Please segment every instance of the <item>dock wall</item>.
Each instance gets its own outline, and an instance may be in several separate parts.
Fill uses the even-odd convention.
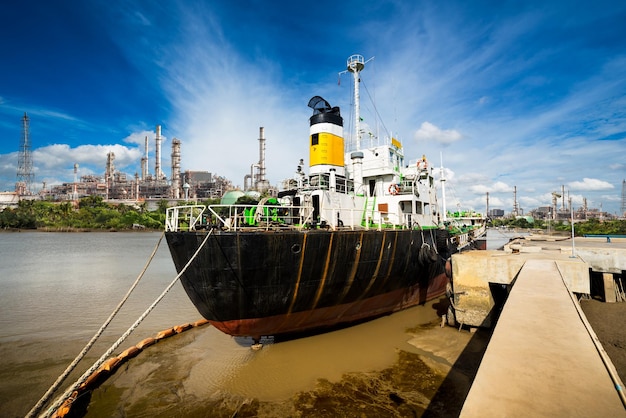
[[[613,239],[601,238],[576,238],[574,242],[570,239],[561,238],[557,239],[543,236],[531,236],[509,242],[501,251],[470,251],[452,255],[452,263],[453,301],[457,323],[480,327],[492,327],[495,313],[494,309],[498,303],[496,292],[508,294],[520,271],[528,260],[553,260],[562,276],[570,292],[585,295],[591,295],[591,286],[590,271],[604,274],[605,287],[609,289],[605,294],[612,295],[613,275],[623,275],[626,268],[626,239],[620,238]]]

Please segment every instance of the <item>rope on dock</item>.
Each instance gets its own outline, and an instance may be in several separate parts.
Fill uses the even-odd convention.
[[[558,271],[578,314],[590,337],[606,368],[623,405],[626,409],[626,394],[624,391],[624,386],[615,368],[608,355],[604,349],[599,339],[593,330],[582,310],[580,305],[569,288],[562,272],[557,262],[555,263]]]
[[[164,297],[185,272],[195,259],[208,240],[213,231],[211,229],[206,235],[204,239],[193,255],[179,273],[165,289],[136,321],[128,329],[92,366],[49,407],[42,416],[48,418],[61,406],[66,399],[70,398],[75,390],[95,371],[102,365],[111,354],[139,325]],[[27,416],[34,416],[37,412],[36,410],[33,415]]]
[[[152,253],[146,263],[143,269],[120,302],[110,315],[105,321],[100,328],[77,356],[46,392],[34,407],[29,412],[26,416],[31,417],[35,416],[49,400],[54,392],[55,392],[67,377],[75,368],[91,348],[107,327],[125,303],[142,278],[154,257],[159,247],[164,235],[163,231]]]

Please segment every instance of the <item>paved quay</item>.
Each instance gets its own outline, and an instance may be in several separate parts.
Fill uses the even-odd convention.
[[[510,417],[527,416],[544,417],[567,416],[592,417],[626,417],[624,387],[615,369],[588,323],[573,292],[588,293],[588,269],[605,272],[625,268],[620,265],[626,258],[626,240],[619,242],[596,239],[576,239],[572,247],[571,240],[561,241],[539,240],[535,238],[516,241],[510,245],[507,252],[473,252],[453,257],[453,278],[457,316],[465,323],[474,326],[491,325],[494,303],[489,290],[489,283],[508,287],[509,293],[486,351],[460,414],[461,417]]]

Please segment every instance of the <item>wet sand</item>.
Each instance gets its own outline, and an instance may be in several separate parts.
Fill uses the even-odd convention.
[[[626,317],[626,303],[607,303],[594,299],[587,299],[580,302],[581,306],[586,317],[592,328],[612,362],[622,382],[626,382],[626,327],[624,327],[624,320]]]

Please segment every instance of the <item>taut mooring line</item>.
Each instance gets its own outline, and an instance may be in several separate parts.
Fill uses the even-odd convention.
[[[29,412],[26,417],[31,417],[35,416],[67,377],[71,373],[101,335],[122,307],[125,303],[142,278],[150,264],[156,253],[164,235],[163,231],[152,253],[143,269],[120,302],[100,328],[73,361],[46,392],[34,407]]]
[[[199,247],[180,272],[165,289],[134,323],[128,329],[78,380],[64,392],[64,394],[55,401],[41,416],[48,418],[62,405],[65,400],[69,398],[74,391],[99,367],[103,364],[110,355],[140,324],[147,316],[166,295],[185,272],[195,259],[214,230],[210,230],[207,234]],[[33,417],[38,411],[34,409],[26,417]]]

